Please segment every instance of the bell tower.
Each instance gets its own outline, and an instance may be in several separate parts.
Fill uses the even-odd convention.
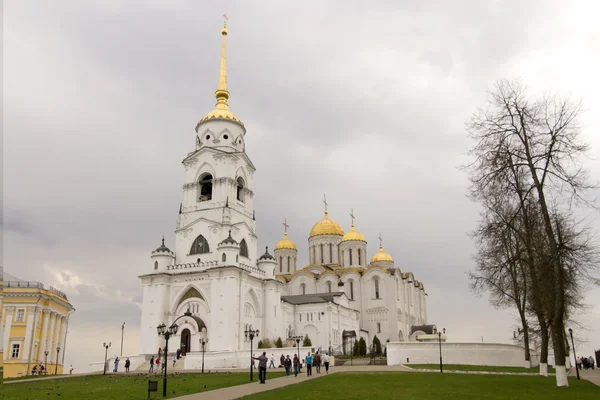
[[[185,171],[185,177],[183,187],[183,198],[179,211],[176,233],[176,264],[211,261],[221,261],[216,247],[230,234],[240,245],[239,256],[236,262],[256,266],[256,257],[257,239],[255,227],[253,200],[253,176],[256,169],[245,152],[245,138],[246,130],[243,123],[229,108],[228,102],[230,94],[227,88],[226,58],[227,20],[225,15],[224,25],[221,31],[222,37],[219,82],[215,92],[216,102],[215,108],[200,120],[195,127],[195,149],[182,160]]]

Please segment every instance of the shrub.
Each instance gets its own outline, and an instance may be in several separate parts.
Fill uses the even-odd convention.
[[[281,337],[278,337],[276,341],[275,340],[275,345],[277,348],[281,348],[283,347],[283,343]]]
[[[312,343],[309,337],[308,336],[307,334],[304,338],[303,345],[303,347],[308,347],[312,346]]]
[[[381,343],[378,337],[375,335],[373,339],[373,344],[375,352],[376,355],[379,356],[382,354],[382,350]]]
[[[353,345],[352,355],[355,356],[359,356],[360,354],[359,342],[358,341],[354,341],[354,347]]]
[[[359,355],[363,356],[367,354],[367,348],[366,341],[361,337],[359,341]]]

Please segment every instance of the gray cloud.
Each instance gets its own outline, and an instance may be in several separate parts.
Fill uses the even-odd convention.
[[[565,90],[586,99],[585,127],[597,156],[600,143],[592,134],[600,127],[596,72],[590,66],[599,64],[598,30],[589,9],[576,2],[447,2],[377,1],[365,6],[363,2],[235,2],[202,5],[192,1],[110,1],[62,2],[49,6],[31,1],[5,3],[4,158],[5,270],[26,279],[38,279],[67,291],[76,309],[69,328],[70,360],[80,368],[103,355],[83,351],[105,341],[119,342],[121,322],[127,321],[126,352],[135,353],[141,291],[137,276],[149,268],[149,252],[157,246],[163,233],[172,244],[183,176],[180,160],[194,147],[194,124],[213,108],[219,65],[221,13],[229,14],[228,75],[231,108],[247,124],[247,152],[258,168],[254,190],[260,246],[275,244],[282,234],[281,220],[288,217],[291,237],[299,247],[301,263],[307,261],[306,242],[311,226],[322,217],[322,194],[327,193],[332,218],[348,229],[350,207],[355,209],[358,229],[367,237],[370,252],[377,250],[377,234],[382,231],[385,246],[403,271],[412,271],[427,289],[430,321],[448,327],[456,340],[508,341],[515,321],[508,311],[496,311],[469,292],[465,273],[472,265],[473,244],[466,234],[477,225],[478,208],[465,197],[467,181],[456,167],[467,160],[468,141],[463,126],[497,78],[522,75],[536,93],[549,89]],[[600,294],[596,288],[587,300],[599,310]],[[590,163],[593,177],[600,177],[600,166]],[[592,324],[590,337],[600,329]]]

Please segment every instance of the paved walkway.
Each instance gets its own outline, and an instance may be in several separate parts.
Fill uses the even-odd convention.
[[[600,369],[596,367],[594,370],[589,369],[587,370],[583,369],[579,371],[580,377],[582,379],[588,380],[596,385],[600,386]],[[569,376],[576,376],[576,372],[575,368],[572,368],[569,374]]]

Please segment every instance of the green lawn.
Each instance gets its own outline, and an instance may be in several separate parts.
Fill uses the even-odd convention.
[[[331,375],[263,393],[244,397],[243,399],[261,400],[326,399],[362,400],[403,399],[436,400],[450,399],[517,400],[530,400],[534,399],[555,400],[574,399],[583,400],[600,398],[600,388],[586,381],[569,380],[570,388],[556,388],[554,377],[498,375],[474,375],[418,373],[379,372],[375,373],[343,373]]]
[[[458,371],[475,371],[498,372],[516,372],[539,373],[539,367],[532,368],[518,367],[510,367],[488,366],[471,365],[449,364],[443,364],[443,371],[449,371],[453,370]],[[414,369],[439,370],[439,364],[405,364],[405,366]],[[548,366],[548,373],[555,373],[555,368]]]
[[[7,384],[2,386],[2,394],[5,399],[18,400],[30,400],[56,398],[60,396],[60,400],[122,400],[129,399],[134,400],[147,399],[148,375],[144,374],[122,374],[112,375],[97,375]],[[169,398],[242,384],[249,383],[249,373],[212,373],[208,374],[188,373],[182,373],[173,375],[169,374],[167,387],[168,391],[167,396]],[[162,376],[155,375],[151,378],[158,381],[158,392],[150,394],[152,399],[162,399]],[[286,372],[269,372],[267,378],[273,378],[281,376]],[[254,381],[259,380],[257,371],[254,375]]]

